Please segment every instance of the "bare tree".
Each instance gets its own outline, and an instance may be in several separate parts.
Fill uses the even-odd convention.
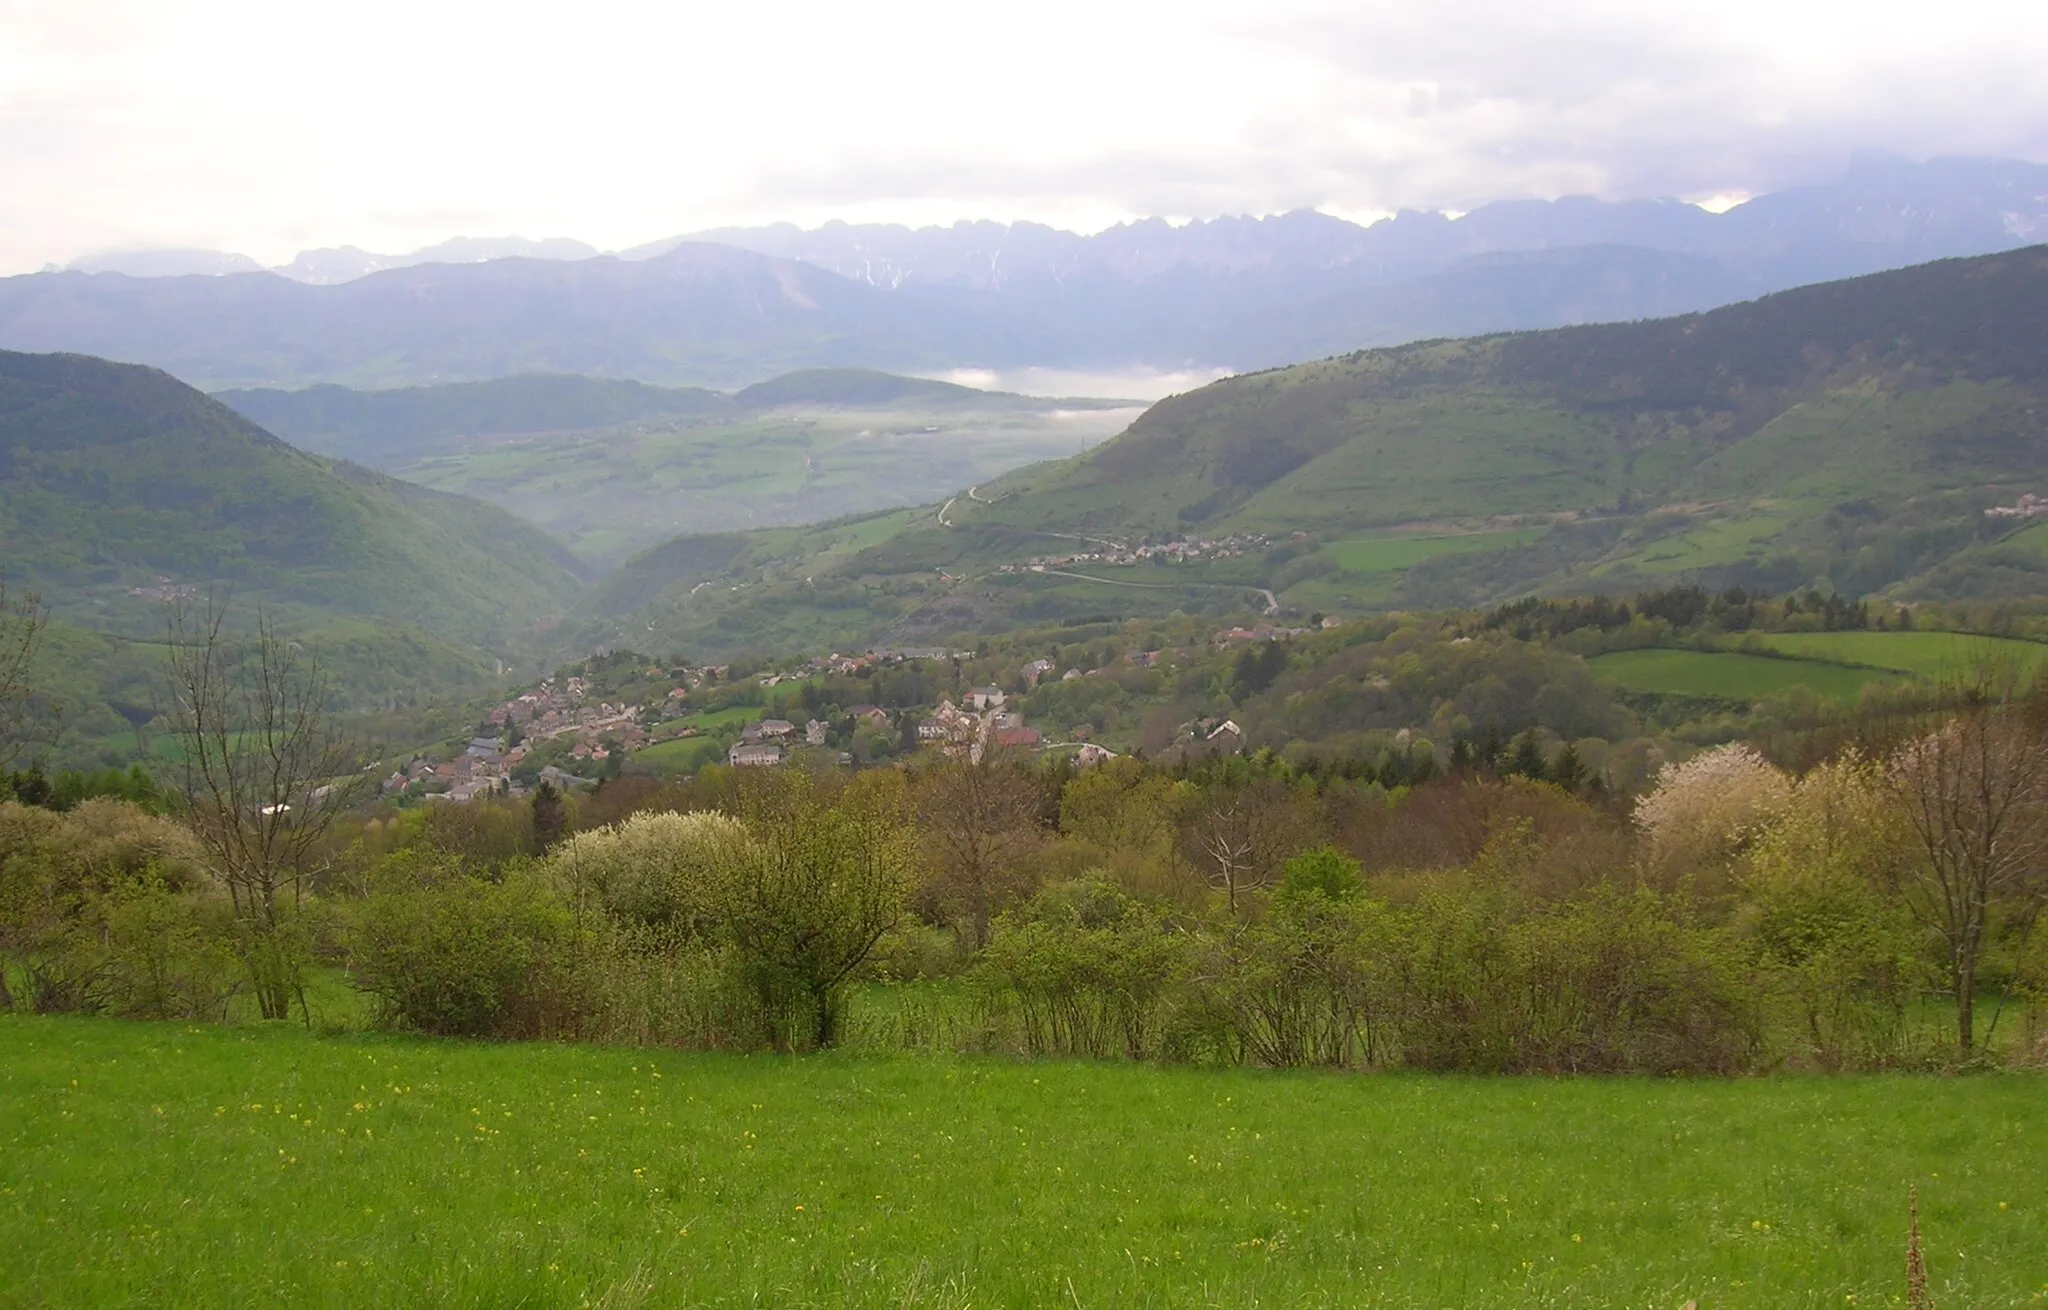
[[[931,891],[943,911],[952,918],[969,947],[977,950],[987,942],[992,917],[1010,900],[1028,892],[1019,863],[1043,841],[1043,793],[1037,781],[1016,764],[999,758],[973,763],[955,760],[930,769],[917,778],[916,813],[930,853]]]
[[[31,723],[33,699],[32,670],[48,617],[36,593],[17,589],[11,595],[5,581],[0,579],[0,772],[10,771],[17,765],[32,738]]]
[[[1265,885],[1258,873],[1251,807],[1243,793],[1215,797],[1196,821],[1196,838],[1209,864],[1211,883],[1224,891],[1230,910],[1236,912],[1240,893]]]
[[[1899,888],[1914,915],[1943,942],[1956,1013],[1959,1051],[1969,1055],[1976,1042],[1973,1004],[1986,944],[2002,918],[2017,933],[2028,931],[2048,894],[2048,737],[2035,717],[2007,696],[1967,706],[1942,725],[1895,751],[1887,775],[1890,792],[1912,832],[1910,857],[1900,862]]]
[[[1285,858],[1325,840],[1324,821],[1317,804],[1281,780],[1257,777],[1245,785],[1215,784],[1201,799],[1189,832],[1191,858],[1207,866],[1209,884],[1224,892],[1230,910],[1236,911],[1243,895],[1272,885]]]
[[[296,919],[319,851],[351,784],[353,758],[328,715],[329,682],[316,656],[280,635],[269,616],[259,611],[253,634],[238,634],[226,628],[226,602],[211,600],[195,615],[180,603],[171,608],[168,637],[173,720],[182,751],[181,782],[188,818],[235,907],[239,947],[264,1019],[285,1019],[295,996],[302,1002],[303,957]]]

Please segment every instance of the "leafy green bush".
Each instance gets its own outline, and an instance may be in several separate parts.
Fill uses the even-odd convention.
[[[1133,899],[1107,878],[1096,876],[1045,891],[1020,911],[1001,918],[974,978],[985,997],[1014,1017],[1020,1041],[1026,1051],[1105,1058],[1119,1055],[1140,1058],[1157,1053],[1158,1029],[1169,991],[1188,965],[1188,938],[1173,931],[1162,907]]]
[[[432,884],[372,894],[356,907],[350,945],[350,970],[358,987],[380,1000],[387,1025],[438,1035],[559,1038],[587,1034],[600,1010],[593,968],[594,938],[578,929],[572,910],[541,880],[521,875],[497,884],[465,875]]]

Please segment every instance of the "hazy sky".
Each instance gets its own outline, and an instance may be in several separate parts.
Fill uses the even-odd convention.
[[[271,263],[318,244],[406,250],[454,235],[568,235],[612,248],[724,222],[1031,218],[1090,230],[1130,216],[1262,213],[1309,205],[1355,217],[1403,206],[1461,208],[1502,196],[1575,194],[1704,198],[1830,178],[1855,151],[2048,157],[2048,24],[2037,3],[1753,0],[1466,0],[1245,0],[809,3],[592,0],[552,5],[370,0],[0,0],[0,273],[111,247],[189,245],[239,250]]]

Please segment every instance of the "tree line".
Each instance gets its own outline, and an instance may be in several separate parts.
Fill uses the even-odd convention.
[[[1728,744],[1665,763],[1642,795],[1594,787],[1568,752],[1529,734],[1484,748],[1293,764],[1272,752],[1161,764],[1116,757],[1089,768],[1016,757],[915,762],[852,772],[708,770],[683,782],[621,777],[591,792],[402,810],[364,808],[350,751],[323,712],[318,662],[262,623],[239,637],[208,611],[170,645],[182,755],[162,794],[0,804],[0,1007],[162,1018],[310,1018],[309,987],[343,978],[383,1026],[432,1034],[630,1041],[725,1049],[813,1049],[852,1041],[1216,1063],[1480,1071],[1727,1072],[2039,1058],[2048,951],[2034,929],[2048,892],[2048,693],[1995,671],[1803,743]]]

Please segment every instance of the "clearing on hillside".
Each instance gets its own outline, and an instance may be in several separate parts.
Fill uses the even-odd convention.
[[[1755,639],[1766,648],[1803,657],[1898,671],[1925,677],[1966,676],[1982,668],[2008,664],[2018,674],[2031,675],[2048,659],[2048,644],[2016,639],[1944,632],[1845,631],[1828,633],[1781,633],[1760,635]]]
[[[1802,687],[1828,699],[1853,699],[1870,683],[1895,679],[1896,675],[1883,670],[1814,661],[1743,653],[1656,648],[1613,652],[1592,657],[1587,663],[1597,676],[1619,686],[1648,693],[1751,702]]]

